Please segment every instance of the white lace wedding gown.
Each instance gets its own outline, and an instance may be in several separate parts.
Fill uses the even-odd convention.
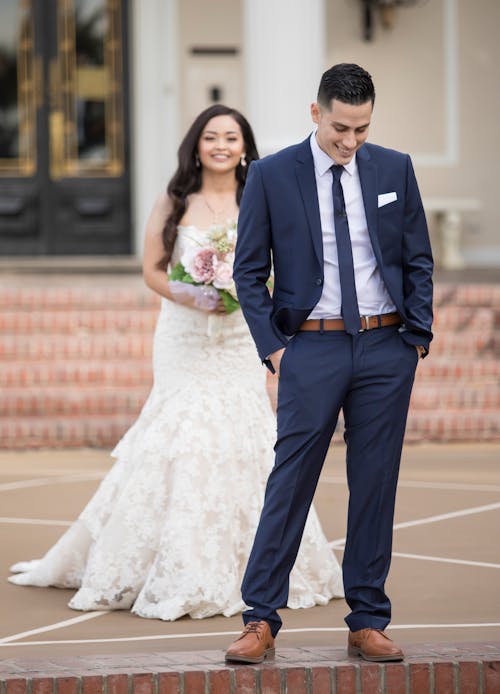
[[[187,614],[198,619],[221,613],[228,617],[244,609],[240,585],[260,514],[267,477],[272,466],[275,420],[265,389],[265,370],[261,365],[240,309],[229,315],[208,314],[163,299],[154,339],[154,386],[138,418],[113,451],[116,461],[81,515],[42,559],[13,565],[10,581],[20,585],[53,586],[78,589],[68,605],[77,610],[129,609],[143,617],[173,620]],[[298,558],[291,576],[288,607],[310,607],[343,595],[340,567],[325,539],[315,511],[311,509]],[[172,261],[175,265],[193,234],[203,241],[203,232],[193,227],[180,227]]]

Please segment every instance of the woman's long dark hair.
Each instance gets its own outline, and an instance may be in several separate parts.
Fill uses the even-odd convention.
[[[159,264],[159,268],[166,269],[171,256],[177,233],[177,227],[186,210],[186,200],[189,195],[200,190],[202,181],[201,172],[201,167],[196,165],[198,143],[202,133],[208,121],[217,116],[227,115],[233,118],[240,126],[245,146],[245,152],[247,166],[237,165],[235,173],[237,182],[236,200],[239,206],[249,166],[252,161],[259,158],[252,129],[245,117],[238,111],[221,104],[216,104],[209,107],[200,113],[191,126],[182,141],[178,150],[178,167],[167,187],[167,194],[172,204],[172,209],[165,223],[162,236],[165,253]]]

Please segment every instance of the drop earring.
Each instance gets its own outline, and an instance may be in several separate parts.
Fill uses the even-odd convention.
[[[247,166],[246,158],[246,154],[242,154],[240,158],[240,164],[243,168]]]
[[[195,162],[196,168],[200,168],[201,164],[200,161],[199,156],[196,152],[195,157]]]

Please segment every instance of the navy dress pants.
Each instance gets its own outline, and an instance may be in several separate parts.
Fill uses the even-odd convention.
[[[266,620],[275,636],[282,623],[277,610],[287,605],[289,576],[297,555],[305,523],[325,458],[342,408],[345,421],[346,458],[349,499],[346,542],[342,568],[346,600],[351,611],[345,620],[351,632],[368,627],[384,629],[390,621],[391,605],[384,588],[391,561],[393,516],[401,453],[409,403],[418,357],[416,349],[403,340],[396,325],[359,333],[353,337],[342,331],[299,332],[288,343],[281,362],[278,394],[277,435],[275,464],[268,480],[262,513],[242,585],[243,600],[249,609],[243,613],[243,621]]]

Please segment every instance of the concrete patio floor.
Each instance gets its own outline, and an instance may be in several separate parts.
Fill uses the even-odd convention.
[[[394,555],[388,588],[393,604],[392,637],[403,645],[484,642],[500,641],[500,444],[458,445],[423,445],[408,445],[404,451],[394,530]],[[151,651],[190,652],[223,649],[240,629],[240,617],[218,617],[202,620],[182,619],[170,623],[140,618],[127,612],[78,613],[66,607],[72,591],[49,588],[20,587],[7,583],[8,567],[16,561],[40,556],[55,542],[90,497],[111,462],[107,451],[85,449],[68,451],[0,452],[0,592],[2,615],[0,630],[0,659],[42,659],[47,656],[82,656],[101,653],[120,655]],[[278,648],[345,646],[345,601],[335,600],[325,607],[283,611],[284,627],[278,641]],[[347,502],[342,443],[332,446],[322,475],[315,502],[327,536],[341,560]]]

